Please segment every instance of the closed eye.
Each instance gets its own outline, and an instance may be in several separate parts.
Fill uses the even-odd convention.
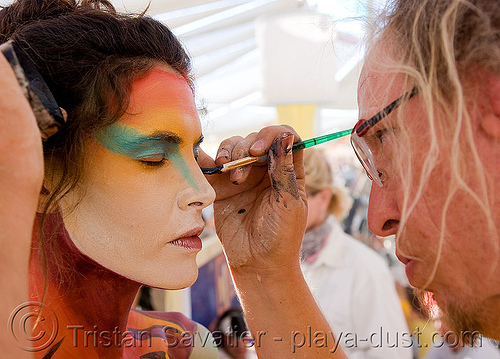
[[[140,162],[147,166],[156,167],[163,165],[167,160],[167,156],[166,155],[162,153],[163,154],[154,154],[146,156],[139,158]]]

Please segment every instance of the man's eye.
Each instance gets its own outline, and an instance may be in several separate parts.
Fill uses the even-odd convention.
[[[197,147],[194,147],[193,151],[195,159],[196,160],[198,159],[199,155],[199,146],[195,146]]]
[[[383,144],[384,140],[384,138],[387,134],[387,129],[380,129],[382,130],[378,130],[375,134],[376,138],[378,139],[381,144]]]
[[[163,165],[166,161],[167,159],[165,154],[153,154],[155,155],[150,155],[139,158],[139,161],[144,164],[148,166],[159,166]]]

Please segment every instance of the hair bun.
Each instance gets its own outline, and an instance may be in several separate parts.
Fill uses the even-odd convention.
[[[107,0],[83,0],[78,2],[74,0],[18,0],[10,5],[4,6],[0,12],[0,43],[6,42],[13,34],[28,25],[41,20],[50,19],[77,11],[77,9],[104,9],[111,12],[115,12],[113,5]]]

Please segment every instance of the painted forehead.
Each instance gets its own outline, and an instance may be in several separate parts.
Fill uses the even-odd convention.
[[[173,73],[159,69],[155,69],[133,82],[130,95],[130,103],[126,113],[121,119],[98,132],[96,137],[99,143],[107,149],[113,152],[133,159],[142,160],[152,157],[162,157],[168,160],[180,171],[191,185],[195,186],[189,173],[188,165],[181,152],[180,147],[183,143],[193,147],[195,154],[199,145],[201,132],[191,89],[185,79]]]
[[[131,114],[154,110],[163,110],[176,111],[188,115],[197,117],[196,107],[192,90],[187,80],[177,73],[158,68],[154,68],[144,76],[137,79],[133,82],[130,91],[130,101],[127,113]]]
[[[186,80],[176,73],[162,69],[155,68],[133,82],[130,94],[130,102],[126,112],[117,122],[105,128],[98,133],[97,138],[102,145],[112,151],[133,158],[140,158],[157,153],[170,152],[184,142],[191,144],[199,140],[201,133],[192,91]],[[168,135],[155,135],[159,132],[170,134]]]

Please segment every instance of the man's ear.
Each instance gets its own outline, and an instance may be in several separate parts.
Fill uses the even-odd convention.
[[[485,97],[487,102],[486,105],[488,110],[484,115],[482,119],[481,126],[482,130],[486,132],[490,136],[500,142],[500,78],[491,72],[487,72],[484,76],[485,82]]]

